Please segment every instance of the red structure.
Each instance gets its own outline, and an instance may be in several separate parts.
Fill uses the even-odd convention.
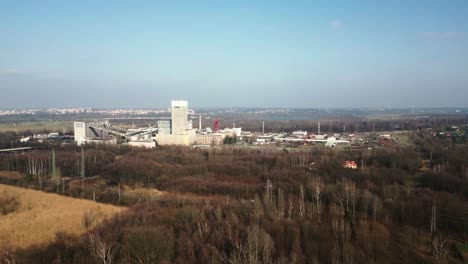
[[[215,119],[214,122],[214,132],[218,132],[220,129],[220,123],[218,119]]]

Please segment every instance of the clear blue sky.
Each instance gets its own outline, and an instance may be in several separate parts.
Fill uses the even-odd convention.
[[[42,1],[0,0],[0,107],[47,107],[51,106],[116,107],[167,107],[171,99],[187,99],[192,107],[229,106],[294,107],[422,107],[468,106],[468,0],[422,1],[415,0],[397,1],[283,1],[205,1],[201,0],[179,1]]]

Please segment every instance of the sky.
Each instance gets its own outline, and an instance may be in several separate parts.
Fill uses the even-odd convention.
[[[145,1],[43,1],[0,0],[0,108],[73,107],[116,108],[153,108],[168,107],[171,99],[186,99],[191,107],[282,107],[301,108],[398,107],[468,107],[468,0],[386,1],[367,0],[353,1],[285,0],[254,1],[250,0],[222,1],[191,0]]]

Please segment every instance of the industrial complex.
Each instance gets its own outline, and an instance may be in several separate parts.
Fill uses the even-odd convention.
[[[154,148],[158,145],[203,146],[207,146],[220,145],[226,143],[231,144],[236,143],[240,144],[261,145],[266,145],[270,144],[295,146],[300,145],[323,145],[327,147],[362,145],[365,139],[354,134],[343,133],[325,134],[321,134],[319,121],[316,133],[304,131],[294,131],[291,133],[265,133],[264,124],[261,132],[252,132],[244,131],[239,127],[226,128],[222,128],[218,119],[214,119],[212,127],[202,128],[202,115],[197,116],[193,110],[189,110],[187,101],[181,100],[173,100],[169,109],[170,117],[160,117],[151,125],[144,127],[134,128],[125,128],[113,125],[108,121],[78,122],[74,122],[74,140],[78,145],[90,143],[109,144],[125,144],[136,147]],[[198,119],[198,125],[194,128],[193,121]],[[370,142],[367,137],[366,142]]]
[[[115,126],[107,121],[81,122],[74,122],[74,138],[78,145],[89,143],[95,143],[116,144],[120,142],[133,146],[152,148],[158,145],[180,145],[184,146],[195,145],[218,145],[223,143],[226,138],[241,138],[241,128],[234,128],[220,129],[219,125],[219,121],[215,120],[214,129],[208,128],[202,129],[201,115],[198,118],[198,128],[194,129],[192,120],[188,118],[188,102],[181,100],[175,100],[171,102],[171,118],[157,120],[156,127],[149,126],[147,127],[127,129]]]
[[[194,109],[190,109],[187,100],[173,100],[168,108],[150,112],[156,114],[149,116],[122,115],[117,117],[103,116],[101,120],[82,120],[74,122],[70,122],[75,131],[69,133],[62,127],[62,132],[40,133],[23,135],[17,139],[20,146],[27,146],[26,143],[53,143],[68,144],[74,141],[77,145],[90,144],[126,145],[131,147],[152,148],[165,145],[176,146],[210,147],[228,144],[237,147],[248,147],[257,148],[265,146],[277,147],[281,150],[314,146],[348,148],[353,150],[395,146],[399,144],[400,138],[404,138],[405,131],[390,131],[378,133],[374,132],[356,132],[355,127],[352,132],[348,131],[345,124],[342,129],[330,129],[330,123],[325,123],[324,127],[328,134],[321,131],[320,121],[315,122],[311,125],[300,127],[304,130],[291,130],[283,131],[276,127],[271,127],[272,121],[265,132],[265,119],[256,119],[244,123],[242,119],[228,118],[223,111],[200,109],[196,113]],[[452,126],[450,131],[436,133],[431,130],[431,136],[436,137],[458,135],[462,133],[460,127]],[[232,127],[221,127],[220,117],[224,122],[233,121]],[[242,123],[244,127],[250,127],[250,131],[245,131],[240,127],[236,127],[235,122]],[[11,145],[11,151],[18,151],[15,145],[12,140]],[[140,110],[146,113],[151,110]]]

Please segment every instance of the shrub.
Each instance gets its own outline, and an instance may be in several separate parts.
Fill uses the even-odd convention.
[[[0,215],[6,215],[10,213],[12,213],[18,210],[19,210],[21,203],[19,199],[15,194],[4,191],[4,192],[0,194]]]
[[[172,256],[173,240],[171,233],[163,231],[163,229],[159,227],[154,227],[152,228],[137,228],[129,230],[128,234],[124,237],[125,254],[129,263],[160,263],[169,262]]]

